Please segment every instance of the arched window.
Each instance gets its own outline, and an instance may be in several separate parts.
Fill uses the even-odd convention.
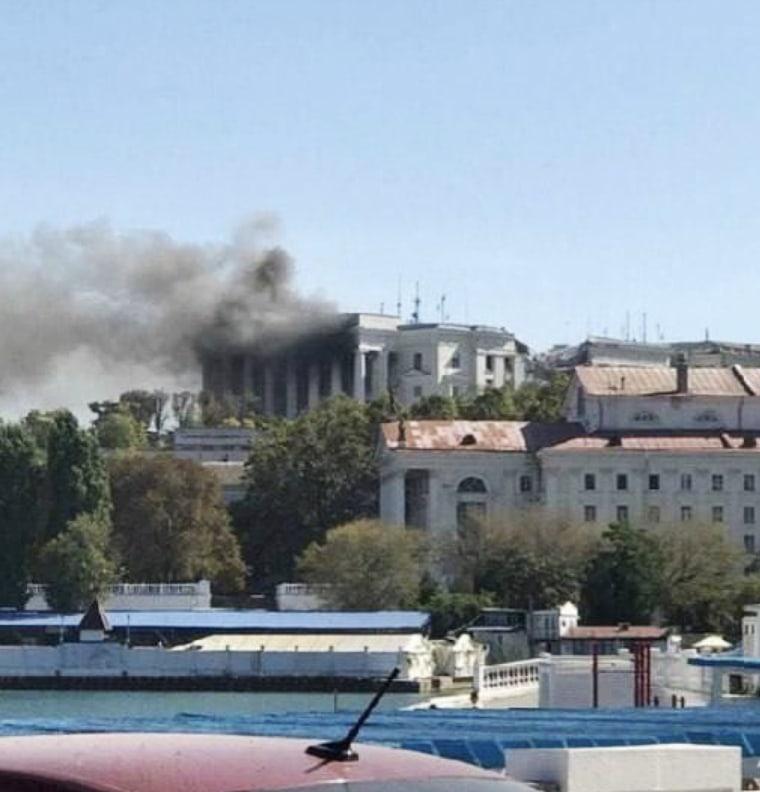
[[[486,493],[487,491],[486,485],[482,479],[475,477],[467,477],[460,482],[457,489],[457,493]]]
[[[486,504],[487,496],[487,488],[483,479],[476,477],[467,477],[460,482],[457,488],[457,528],[461,538],[472,529],[485,520],[487,512]]]

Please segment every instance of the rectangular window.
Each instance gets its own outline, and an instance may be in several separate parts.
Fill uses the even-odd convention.
[[[756,551],[755,537],[754,534],[745,534],[743,539],[744,543],[744,548],[747,553],[755,553]]]
[[[647,512],[647,518],[649,523],[660,523],[660,506],[649,506]]]
[[[485,368],[487,372],[493,372],[494,368],[494,355],[486,355],[485,360]]]
[[[596,489],[596,483],[595,474],[589,473],[584,474],[584,490],[591,491]]]
[[[419,399],[423,396],[423,391],[422,386],[415,386],[413,389],[413,395],[414,399]]]
[[[718,474],[712,474],[711,481],[712,491],[723,491],[723,486],[724,480],[722,475]]]
[[[660,478],[658,474],[650,474],[648,480],[649,484],[648,485],[650,490],[660,490]]]
[[[459,353],[454,353],[451,358],[450,363],[450,367],[454,369],[459,369],[461,366],[460,357]]]
[[[681,490],[688,491],[692,490],[692,478],[691,474],[685,473],[681,474],[680,481],[680,486]]]
[[[755,474],[745,474],[743,478],[743,485],[744,491],[753,492],[755,491]]]
[[[712,506],[712,523],[722,523],[724,520],[724,511],[723,506]]]
[[[523,493],[528,493],[532,491],[532,477],[528,475],[522,475],[519,480],[520,492]]]
[[[680,511],[681,521],[686,522],[692,521],[693,511],[691,506],[686,505],[681,507]]]
[[[752,506],[745,506],[743,510],[743,520],[744,524],[755,524],[755,508]]]
[[[416,371],[421,371],[423,367],[423,354],[418,352],[413,354],[413,369],[418,370]]]
[[[628,480],[626,474],[617,474],[616,479],[616,487],[618,491],[623,491],[628,489]]]
[[[596,522],[597,514],[596,510],[596,506],[592,505],[585,505],[584,508],[584,518],[585,522]]]
[[[628,506],[622,505],[617,507],[616,512],[616,518],[618,523],[624,523],[628,522],[629,516],[629,511]]]

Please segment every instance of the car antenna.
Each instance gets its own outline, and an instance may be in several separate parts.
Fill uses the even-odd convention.
[[[358,759],[358,755],[351,746],[361,728],[397,676],[401,673],[399,667],[394,667],[373,698],[344,737],[340,740],[311,745],[306,748],[306,753],[328,761],[354,761]]]

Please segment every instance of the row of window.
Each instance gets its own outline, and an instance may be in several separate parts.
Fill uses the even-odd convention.
[[[753,526],[756,522],[756,510],[754,506],[744,506],[743,511],[743,524]],[[652,505],[647,508],[647,523],[659,523],[661,519],[661,510],[659,506]],[[724,523],[724,507],[720,505],[711,506],[711,518],[713,523]],[[584,521],[589,522],[597,522],[597,506],[589,504],[584,506]],[[683,504],[680,508],[680,521],[689,522],[693,520],[694,514],[693,506]],[[626,523],[629,519],[629,506],[619,504],[616,508],[616,521]]]
[[[747,492],[756,492],[756,474],[743,474],[743,489]],[[629,487],[629,475],[624,473],[617,473],[615,479],[617,491],[627,491]],[[711,490],[717,492],[724,490],[725,478],[722,474],[711,474]],[[689,473],[682,473],[680,477],[680,490],[690,492],[693,488],[693,476]],[[597,489],[597,478],[595,473],[585,473],[584,478],[584,490],[592,491]],[[661,478],[659,474],[648,474],[648,489],[654,491],[661,490]]]

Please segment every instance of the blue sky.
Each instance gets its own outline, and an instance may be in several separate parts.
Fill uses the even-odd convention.
[[[394,311],[400,282],[405,316],[411,314],[414,285],[419,282],[422,320],[435,321],[442,293],[450,321],[504,325],[534,348],[579,341],[589,333],[621,335],[629,317],[630,335],[639,337],[646,312],[649,338],[692,339],[704,337],[760,342],[752,297],[760,284],[760,100],[760,4],[755,2],[527,0],[329,0],[87,1],[0,0],[0,237],[27,235],[39,222],[62,228],[106,217],[115,229],[164,229],[180,242],[223,242],[241,219],[261,213],[279,218],[275,238],[295,256],[298,290],[336,301],[342,310]]]

